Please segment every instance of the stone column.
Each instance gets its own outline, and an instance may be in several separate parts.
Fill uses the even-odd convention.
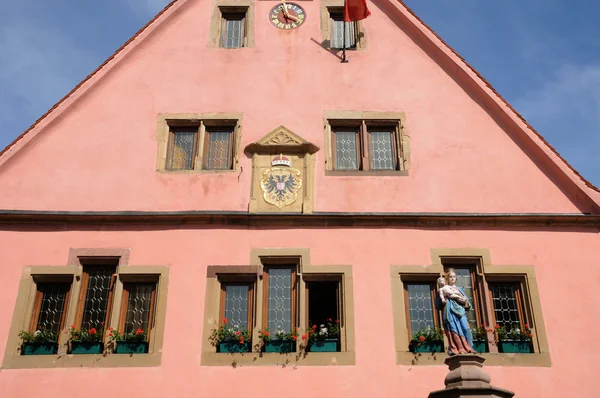
[[[482,368],[485,360],[481,355],[458,355],[447,358],[445,362],[448,366],[450,371],[444,381],[446,388],[442,390],[434,391],[429,394],[429,398],[511,398],[516,394],[510,391],[495,387],[490,384],[491,378]]]

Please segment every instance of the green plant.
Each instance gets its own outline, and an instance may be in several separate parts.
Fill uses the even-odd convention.
[[[436,327],[432,328],[428,326],[424,329],[420,329],[414,333],[411,339],[411,343],[415,343],[418,345],[424,343],[438,342],[443,341],[444,332],[442,328]]]
[[[265,342],[268,342],[272,340],[281,341],[296,341],[299,335],[298,328],[296,328],[289,332],[286,332],[280,329],[273,333],[270,332],[268,328],[264,328],[259,330],[259,338]]]
[[[471,332],[472,332],[473,340],[486,341],[487,341],[488,330],[486,329],[486,325],[484,324],[480,326],[471,327],[469,324],[470,328]]]
[[[227,318],[223,318],[222,325],[217,328],[212,330],[211,335],[209,338],[213,345],[216,345],[222,342],[233,341],[239,341],[240,345],[250,341],[251,336],[249,330],[240,328],[236,323],[235,325],[228,321]]]
[[[340,329],[339,327],[340,321],[338,320],[333,321],[330,317],[325,324],[321,324],[318,328],[316,324],[313,324],[311,328],[306,329],[304,334],[302,336],[302,340],[314,341],[330,339],[335,339],[339,338]]]
[[[71,325],[68,331],[70,335],[70,341],[79,342],[99,342],[102,340],[103,332],[103,325],[101,324],[96,328],[92,327],[88,329],[79,329],[75,328],[75,325]]]
[[[44,329],[41,327],[34,332],[31,332],[23,330],[19,331],[19,336],[24,343],[53,343],[57,342],[58,338],[58,333],[52,331],[48,329]]]
[[[147,333],[145,330],[139,328],[136,330],[128,333],[120,334],[118,330],[114,330],[111,326],[107,329],[108,333],[108,336],[112,344],[113,343],[118,341],[133,342],[142,342],[146,341]]]
[[[524,324],[524,330],[522,331],[517,327],[511,327],[509,330],[505,325],[501,326],[496,324],[494,331],[496,339],[496,341],[504,341],[508,340],[513,341],[531,341],[533,337],[532,331],[530,329],[528,324]]]

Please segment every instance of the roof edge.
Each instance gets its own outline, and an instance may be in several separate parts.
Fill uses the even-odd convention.
[[[463,58],[430,27],[424,22],[401,0],[387,0],[387,2],[399,10],[424,36],[427,39],[445,55],[480,87],[516,125],[564,174],[571,181],[578,187],[597,208],[600,209],[600,201],[591,196],[587,189],[600,193],[600,189],[594,185],[573,168],[566,159],[561,156],[555,148],[544,139],[542,135],[535,130],[508,102],[493,87],[482,75]]]
[[[126,53],[130,52],[136,47],[171,15],[184,4],[189,0],[173,0],[168,4],[120,47],[99,66],[56,103],[45,113],[40,117],[27,129],[4,148],[0,152],[0,166],[4,165],[3,164],[32,140],[42,128],[46,126],[68,109],[75,100],[93,87],[95,83],[103,77],[117,64],[125,57]],[[179,3],[175,8],[172,7]],[[170,13],[166,13],[171,9]],[[168,14],[163,18],[164,14]]]

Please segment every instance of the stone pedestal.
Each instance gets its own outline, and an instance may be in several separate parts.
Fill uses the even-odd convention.
[[[470,355],[457,355],[446,359],[445,362],[448,366],[450,370],[444,381],[446,388],[442,390],[434,391],[429,394],[429,398],[511,398],[516,394],[510,391],[495,387],[490,384],[491,379],[489,375],[482,369],[485,358],[478,355]]]

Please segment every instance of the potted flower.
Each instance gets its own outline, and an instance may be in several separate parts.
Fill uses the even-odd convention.
[[[58,350],[58,334],[48,329],[44,329],[41,327],[33,333],[23,330],[20,331],[19,336],[22,340],[21,349],[21,355],[49,355],[56,354]]]
[[[495,336],[498,344],[499,352],[504,353],[533,353],[532,341],[533,335],[528,324],[525,324],[523,331],[516,327],[508,329],[504,326],[496,325],[495,328]]]
[[[148,353],[147,332],[139,327],[137,330],[122,334],[120,334],[118,330],[114,330],[111,326],[108,329],[108,336],[114,352],[116,354]]]
[[[473,344],[472,348],[479,353],[488,352],[488,341],[487,334],[488,336],[488,331],[485,324],[479,326],[472,327],[469,324],[472,334],[473,340]]]
[[[302,337],[303,340],[307,342],[306,348],[307,352],[335,352],[339,351],[339,320],[333,321],[330,317],[325,324],[321,324],[318,328],[314,323],[311,328],[306,330]]]
[[[410,347],[411,351],[416,352],[443,352],[444,347],[443,340],[443,329],[436,327],[432,328],[428,326],[427,328],[416,331],[413,335],[410,342]]]
[[[71,325],[68,331],[70,334],[70,354],[101,354],[104,350],[104,345],[102,341],[103,333],[103,328],[101,324],[98,328],[93,327],[86,329],[79,329],[75,328],[75,325]]]
[[[264,352],[274,352],[281,353],[296,352],[296,343],[299,335],[297,327],[288,333],[280,329],[273,333],[270,332],[268,328],[259,329],[259,338],[263,341]]]
[[[228,318],[223,318],[222,325],[217,328],[212,330],[209,340],[217,347],[217,352],[222,353],[250,352],[251,348],[251,338],[250,331],[247,329],[240,328],[238,324],[233,324],[226,319]]]

